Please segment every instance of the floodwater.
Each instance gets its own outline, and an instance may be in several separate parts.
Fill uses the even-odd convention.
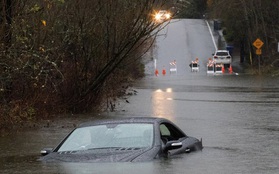
[[[158,39],[156,48],[152,53],[156,60],[156,64],[152,63],[147,67],[147,76],[136,83],[128,92],[135,94],[126,98],[130,103],[118,102],[117,112],[87,115],[72,115],[67,118],[61,118],[54,122],[43,123],[44,127],[16,132],[12,132],[0,138],[0,173],[9,173],[13,174],[20,173],[48,174],[65,173],[69,174],[84,173],[109,174],[107,173],[136,174],[148,173],[157,174],[183,174],[187,173],[194,174],[241,174],[275,174],[279,172],[279,77],[258,76],[241,73],[237,74],[206,75],[205,63],[214,48],[206,23],[202,20],[180,20],[173,23],[163,31],[167,36]],[[157,160],[149,162],[135,163],[68,163],[50,164],[37,161],[41,149],[45,147],[54,147],[77,124],[103,116],[110,117],[145,116],[165,117],[173,121],[187,134],[198,138],[202,138],[204,146],[202,151],[179,155],[169,159]],[[154,67],[158,68],[160,73],[163,67],[168,70],[169,64],[174,58],[177,63],[177,73],[170,74],[154,76]],[[190,61],[197,57],[201,60],[200,72],[191,73],[188,65]]]

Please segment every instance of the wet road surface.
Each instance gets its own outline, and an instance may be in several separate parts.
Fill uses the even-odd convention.
[[[204,20],[176,20],[161,32],[165,33],[157,41],[157,47],[152,51],[156,60],[156,66],[160,73],[158,77],[154,75],[154,61],[146,67],[147,76],[135,84],[131,90],[136,94],[128,97],[129,103],[119,103],[116,113],[103,113],[109,117],[146,116],[164,117],[170,119],[189,135],[203,139],[204,148],[202,151],[178,156],[170,159],[143,163],[101,163],[93,164],[79,163],[45,164],[37,161],[39,151],[44,147],[53,147],[77,124],[84,121],[91,120],[90,115],[79,118],[74,115],[72,119],[61,119],[55,123],[50,123],[50,126],[36,130],[31,130],[19,132],[12,132],[7,136],[0,138],[0,173],[103,173],[140,174],[144,173],[163,174],[183,174],[187,173],[200,174],[208,173],[213,174],[220,173],[233,174],[237,173],[254,174],[274,174],[279,173],[279,82],[279,78],[260,76],[252,76],[247,74],[214,76],[206,74],[206,62],[215,48],[207,26]],[[177,73],[171,75],[168,71],[164,77],[161,73],[162,67],[169,68],[169,63],[174,59],[177,63]],[[197,57],[201,60],[200,72],[191,73],[188,63]]]

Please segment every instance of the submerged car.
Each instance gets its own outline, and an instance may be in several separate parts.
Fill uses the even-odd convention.
[[[148,161],[160,158],[167,158],[179,154],[188,153],[193,151],[202,150],[202,140],[188,136],[172,122],[164,118],[146,117],[134,117],[130,118],[123,118],[99,120],[82,124],[76,128],[67,136],[62,141],[58,146],[53,149],[46,148],[41,151],[41,161],[50,162],[133,162]]]

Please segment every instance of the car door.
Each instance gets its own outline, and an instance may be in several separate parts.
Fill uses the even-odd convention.
[[[163,140],[164,141],[171,141],[178,140],[187,136],[173,125],[169,123],[161,123],[160,125],[160,129],[161,137]]]
[[[178,128],[175,126],[173,124],[164,122],[160,124],[160,131],[161,137],[163,144],[163,145],[167,143],[165,142],[172,141],[178,141],[183,143],[182,147],[181,148],[169,151],[169,154],[173,155],[176,154],[184,153],[188,151],[189,147],[190,144],[187,141],[188,138],[187,135]]]

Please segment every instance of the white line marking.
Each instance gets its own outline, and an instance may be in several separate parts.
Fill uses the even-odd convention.
[[[212,40],[215,48],[216,51],[217,49],[217,45],[216,45],[214,37],[210,26],[207,20],[205,20],[207,24],[209,31],[211,35]]]

